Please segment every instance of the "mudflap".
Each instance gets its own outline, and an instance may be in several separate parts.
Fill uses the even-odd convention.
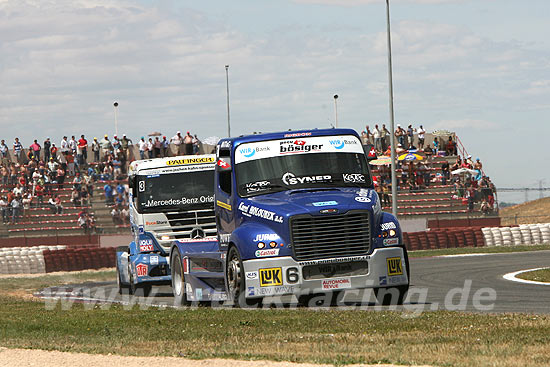
[[[181,256],[185,283],[185,291],[188,301],[193,302],[219,302],[227,300],[225,280],[225,253],[219,252],[217,240],[207,242],[186,243],[176,242],[176,246]]]

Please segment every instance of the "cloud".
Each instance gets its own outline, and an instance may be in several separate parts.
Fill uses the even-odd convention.
[[[343,6],[347,7],[374,4],[381,4],[384,0],[292,0],[296,3],[305,4],[320,5]],[[456,3],[460,3],[467,2],[473,0],[391,0],[390,4],[397,3],[406,3],[429,4],[439,4]]]
[[[436,130],[443,129],[453,131],[466,130],[487,131],[494,130],[498,129],[499,125],[491,121],[482,120],[478,119],[450,119],[448,120],[441,120],[435,123],[433,127],[435,131]]]

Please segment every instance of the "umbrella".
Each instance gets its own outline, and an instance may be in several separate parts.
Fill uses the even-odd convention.
[[[162,136],[162,133],[157,131],[156,131],[149,133],[148,136]]]
[[[478,172],[474,170],[466,168],[460,168],[451,172],[452,175],[467,174],[476,175]]]
[[[405,160],[406,161],[423,160],[423,157],[417,154],[411,153],[406,153],[408,154],[403,154],[397,158],[399,159],[397,160],[401,161]]]
[[[378,166],[383,165],[387,165],[391,164],[391,157],[386,156],[382,156],[378,158],[369,162],[369,164]]]

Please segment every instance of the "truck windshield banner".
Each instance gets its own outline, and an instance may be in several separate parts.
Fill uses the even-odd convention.
[[[356,137],[351,135],[346,135],[342,136],[332,136],[304,137],[248,143],[239,145],[235,150],[235,163],[237,164],[249,161],[280,156],[302,154],[325,153],[364,153],[360,140]]]

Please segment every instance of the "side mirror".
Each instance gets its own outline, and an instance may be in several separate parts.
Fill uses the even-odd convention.
[[[129,187],[131,191],[133,197],[136,197],[136,184],[137,176],[130,176],[129,175],[128,180]]]
[[[369,162],[378,158],[377,157],[376,151],[373,145],[371,144],[365,144],[367,145],[363,145],[363,148],[365,156]]]

